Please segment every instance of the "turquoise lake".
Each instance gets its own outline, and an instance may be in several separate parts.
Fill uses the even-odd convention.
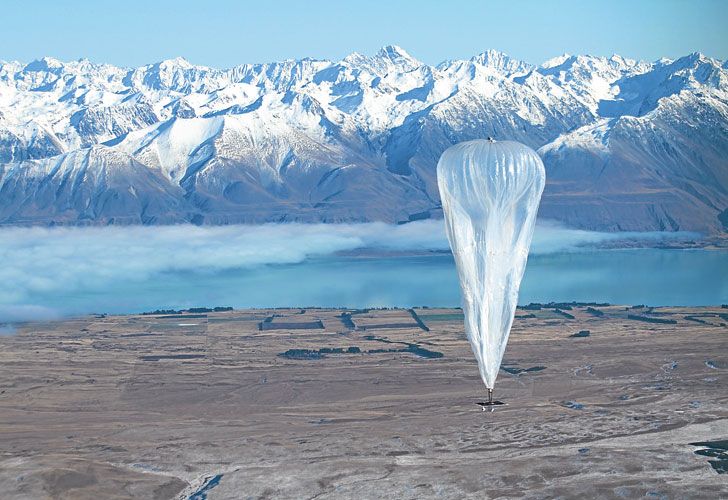
[[[98,312],[121,313],[200,306],[269,307],[290,307],[455,306],[460,305],[460,293],[453,261],[449,253],[423,256],[367,257],[332,256],[313,258],[294,264],[271,264],[239,269],[166,271],[142,281],[116,277],[113,286],[89,286],[85,289],[65,292],[36,293],[30,298],[33,304],[68,313]],[[700,250],[630,249],[626,250],[594,250],[531,256],[521,289],[519,303],[559,301],[592,301],[622,304],[675,305],[711,305],[728,303],[728,252]]]
[[[432,220],[402,225],[368,224],[281,224],[196,227],[191,225],[67,228],[0,228],[0,325],[19,321],[52,319],[70,315],[96,313],[135,313],[153,310],[209,306],[258,307],[362,307],[460,306],[460,292],[455,268],[441,221]],[[599,302],[633,305],[715,305],[728,303],[728,250],[673,249],[680,242],[689,245],[694,235],[687,233],[600,233],[565,228],[544,222],[537,226],[520,295],[520,303],[560,301]],[[623,248],[639,245],[643,248],[608,249],[604,246]]]

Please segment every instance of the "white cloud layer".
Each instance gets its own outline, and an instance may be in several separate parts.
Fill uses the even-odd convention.
[[[21,228],[13,227],[0,229],[0,322],[51,319],[66,311],[56,302],[51,308],[42,297],[89,293],[91,306],[93,291],[116,286],[120,283],[146,283],[161,279],[168,273],[208,273],[278,264],[296,264],[309,258],[362,249],[389,251],[445,251],[449,249],[442,221],[434,220],[396,226],[379,223],[355,224],[282,224],[201,227],[188,225],[149,227],[142,226],[118,227]],[[548,224],[537,227],[532,253],[539,254],[578,250],[586,246],[626,238],[667,238],[676,236],[665,233],[614,234],[572,230],[555,225]]]

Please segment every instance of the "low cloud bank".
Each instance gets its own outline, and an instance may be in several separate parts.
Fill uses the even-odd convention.
[[[605,245],[617,247],[624,246],[652,246],[677,241],[683,241],[700,239],[701,235],[697,233],[685,232],[616,232],[610,233],[571,229],[554,222],[546,221],[539,221],[535,230],[530,254],[540,255],[564,252],[572,252],[589,250],[595,247]]]
[[[200,227],[187,225],[154,227],[28,228],[0,228],[0,322],[53,319],[64,313],[62,294],[92,293],[97,290],[115,287],[118,283],[145,284],[164,279],[168,273],[214,273],[229,269],[237,269],[279,264],[296,264],[312,257],[319,257],[366,248],[387,251],[445,251],[449,249],[442,220],[417,222],[396,226],[379,223],[355,224],[273,224],[254,226],[228,226]],[[532,252],[536,254],[576,251],[606,242],[624,239],[657,239],[686,237],[686,233],[600,233],[567,229],[553,224],[542,224],[537,229]],[[54,297],[54,306],[49,306],[47,297]]]

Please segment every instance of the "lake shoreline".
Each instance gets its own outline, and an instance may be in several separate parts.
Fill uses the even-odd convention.
[[[417,327],[430,331],[421,318],[427,318],[434,321],[459,319],[461,323],[463,319],[462,307],[422,305],[409,307],[360,307],[293,306],[236,308],[225,306],[198,306],[185,309],[159,309],[116,314],[94,313],[71,315],[45,320],[31,320],[11,322],[0,322],[0,338],[4,335],[12,336],[26,328],[41,325],[50,325],[72,321],[87,321],[91,320],[106,321],[112,318],[148,318],[152,320],[194,320],[198,323],[176,323],[180,327],[192,327],[206,322],[212,317],[230,314],[257,318],[260,322],[260,331],[324,329],[323,324],[302,322],[284,323],[279,329],[273,321],[296,310],[297,315],[309,315],[318,312],[339,312],[344,325],[351,330],[358,329],[352,319],[355,315],[405,311],[413,317]],[[660,316],[684,313],[685,320],[703,324],[710,324],[701,318],[707,310],[714,311],[710,314],[716,317],[717,326],[728,328],[728,304],[721,304],[653,306],[645,304],[617,304],[589,301],[552,302],[519,304],[516,309],[515,320],[533,319],[536,311],[551,312],[559,319],[575,319],[568,311],[583,310],[589,315],[599,318],[603,316],[602,308],[623,311],[625,319],[644,322],[675,324],[675,321],[665,321]],[[442,310],[454,311],[441,315],[435,312]],[[149,334],[137,333],[129,336],[142,337]],[[379,325],[395,328],[402,326],[398,325]]]

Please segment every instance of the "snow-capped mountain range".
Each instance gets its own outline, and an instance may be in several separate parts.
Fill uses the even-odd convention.
[[[373,221],[399,222],[441,216],[435,169],[440,153],[454,142],[485,137],[520,141],[538,150],[546,165],[548,182],[539,216],[582,228],[605,230],[692,230],[710,233],[725,231],[728,221],[728,64],[696,53],[678,59],[646,63],[618,57],[560,56],[537,67],[495,51],[430,67],[397,46],[387,46],[371,57],[355,53],[337,62],[307,59],[266,64],[247,64],[224,70],[192,65],[181,57],[137,68],[123,68],[86,61],[64,62],[46,58],[28,63],[0,62],[0,224],[161,224],[185,222],[215,224],[276,221],[333,222]]]

